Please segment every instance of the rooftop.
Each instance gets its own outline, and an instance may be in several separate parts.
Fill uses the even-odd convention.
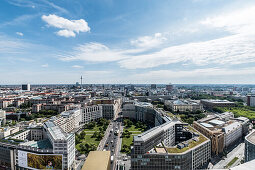
[[[225,122],[220,120],[214,119],[208,122],[211,124],[216,125],[221,125],[225,124]]]
[[[170,153],[182,153],[199,145],[208,140],[210,140],[204,136],[196,130],[193,128],[189,126],[188,129],[193,132],[195,132],[199,134],[199,137],[196,139],[198,139],[197,141],[192,139],[195,139],[193,138],[187,141],[184,141],[188,143],[188,146],[181,149],[180,149],[176,147],[166,148],[169,154]]]
[[[233,103],[235,102],[231,102],[227,100],[222,100],[208,99],[204,99],[201,101],[204,101],[212,103]]]
[[[110,151],[91,151],[88,156],[82,168],[82,170],[108,170],[108,169],[110,162]]]
[[[41,149],[45,149],[52,148],[52,146],[49,140],[47,139],[43,140],[37,141],[30,141],[20,144],[22,145],[29,146]]]
[[[255,131],[252,132],[246,136],[246,140],[254,144],[255,146]]]

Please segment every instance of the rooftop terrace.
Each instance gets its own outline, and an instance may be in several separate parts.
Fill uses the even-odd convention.
[[[197,141],[193,138],[185,142],[189,143],[187,144],[189,145],[185,147],[181,149],[180,149],[175,146],[176,147],[167,148],[165,149],[169,152],[167,153],[182,153],[197,146],[202,143],[208,140],[210,139],[208,139],[201,134],[196,130],[193,128],[189,126],[188,127],[189,130],[198,134],[199,134],[199,137],[196,139],[198,139]]]

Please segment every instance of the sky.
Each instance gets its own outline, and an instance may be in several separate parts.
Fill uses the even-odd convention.
[[[125,84],[129,83],[140,84],[152,83],[161,84],[255,84],[255,0],[249,0],[138,0],[31,0],[0,0],[0,84],[20,84],[24,83],[39,84],[73,84],[79,81],[82,74],[84,84]]]

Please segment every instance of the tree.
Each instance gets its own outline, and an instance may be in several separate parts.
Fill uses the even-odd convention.
[[[85,131],[82,131],[80,134],[80,138],[83,139],[84,139],[86,135]]]
[[[97,137],[99,133],[100,132],[95,131],[92,136],[92,138],[97,138]]]

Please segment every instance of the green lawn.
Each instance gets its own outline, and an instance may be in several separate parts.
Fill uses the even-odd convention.
[[[221,108],[217,107],[216,109],[220,111],[221,112],[231,112],[236,116],[234,117],[239,117],[241,116],[246,117],[251,120],[255,120],[255,108],[246,106],[243,106],[241,107],[224,108]]]
[[[234,157],[227,165],[225,168],[228,168],[232,166],[238,159],[238,157]]]
[[[143,130],[135,127],[137,126],[133,125],[132,126],[128,128],[124,128],[123,130],[127,130],[126,129],[131,132],[131,134],[129,138],[124,137],[123,139],[122,137],[122,149],[124,144],[125,145],[129,146],[129,148],[130,148],[133,141],[133,136],[135,136],[142,133],[142,131],[140,130]]]
[[[122,141],[122,146],[126,144],[126,145],[131,146],[131,145],[133,141],[133,135],[131,135],[130,138],[123,138]]]
[[[86,132],[87,131],[99,131],[100,126],[97,126],[97,125],[92,129],[84,129],[85,132],[87,133],[95,133],[93,132]],[[101,127],[102,127],[102,126],[101,125]]]
[[[137,129],[135,125],[130,126],[132,127],[126,128],[124,130],[128,129],[126,130],[130,131],[140,131],[140,133],[142,129],[138,128]],[[133,133],[134,132],[132,132],[132,133]]]
[[[97,125],[92,129],[84,129],[85,133],[86,133],[85,137],[82,141],[81,143],[85,143],[83,142],[87,143],[94,144],[97,146],[99,145],[100,141],[97,141],[96,138],[92,138],[92,136],[96,131],[99,132],[99,128],[103,126],[97,126]],[[78,144],[75,146],[78,151],[80,151],[80,144]]]

